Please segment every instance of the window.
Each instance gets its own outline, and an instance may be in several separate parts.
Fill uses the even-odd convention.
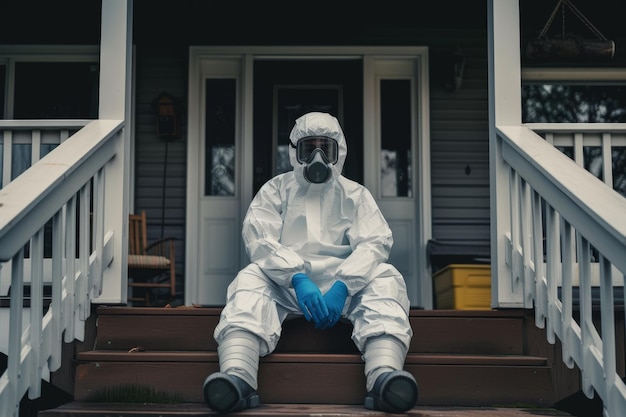
[[[13,119],[97,119],[98,103],[98,77],[97,64],[88,62],[16,62],[15,67],[15,90]]]
[[[626,72],[622,69],[609,69],[589,68],[585,69],[533,68],[524,70],[522,74],[522,122],[527,123],[626,123]],[[578,162],[594,175],[610,185],[621,195],[626,196],[626,140],[622,134],[610,136],[608,141],[601,140],[597,134],[583,134],[578,140],[572,135],[563,135],[552,143],[561,151]],[[610,147],[610,158],[604,156],[603,145]],[[580,155],[575,154],[575,142],[580,141]]]
[[[97,119],[99,75],[98,70],[98,47],[70,47],[66,48],[21,46],[20,47],[0,46],[0,120],[29,119],[45,120],[50,119]],[[60,137],[51,130],[42,128],[37,131],[38,139],[34,142],[32,130],[13,130],[7,141],[0,127],[0,188],[29,168],[34,161],[44,156],[59,144]],[[32,147],[39,146],[38,150]]]
[[[522,97],[522,123],[626,123],[626,74],[623,70],[605,69],[576,70],[566,69],[540,69],[535,68],[523,70]]]

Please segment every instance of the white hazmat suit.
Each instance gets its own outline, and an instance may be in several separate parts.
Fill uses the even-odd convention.
[[[273,352],[279,340],[283,322],[289,315],[304,314],[291,278],[298,274],[305,274],[324,295],[338,281],[344,282],[347,292],[341,314],[353,323],[352,339],[364,357],[368,392],[381,387],[373,387],[382,374],[394,371],[401,372],[396,389],[402,389],[407,384],[416,386],[407,406],[389,406],[366,400],[366,407],[394,411],[413,406],[417,398],[417,388],[412,376],[402,370],[412,334],[408,318],[409,304],[404,279],[397,269],[386,262],[393,243],[391,231],[370,192],[363,186],[341,175],[347,152],[346,140],[338,120],[329,114],[313,112],[298,118],[290,135],[289,156],[293,171],[278,175],[263,185],[251,202],[243,223],[242,234],[251,263],[240,271],[228,288],[226,304],[214,333],[220,359],[220,375],[235,375],[247,383],[253,391],[257,388],[258,358]],[[334,139],[339,147],[334,165],[322,158],[330,173],[326,181],[318,184],[307,181],[307,163],[302,163],[296,155],[297,142],[310,136]],[[258,405],[257,397],[252,404],[243,404],[238,408],[248,408]],[[205,396],[209,395],[207,382],[216,380],[209,376],[205,385]],[[239,389],[238,397],[246,397],[245,389]],[[338,317],[329,318],[334,326]],[[206,401],[212,406],[211,398]]]

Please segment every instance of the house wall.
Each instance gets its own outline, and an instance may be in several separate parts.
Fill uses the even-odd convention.
[[[489,177],[488,154],[488,112],[487,57],[486,40],[481,33],[469,31],[446,35],[445,45],[431,45],[432,60],[431,69],[431,168],[433,224],[433,239],[446,242],[477,243],[489,244]],[[457,44],[466,55],[466,60],[461,87],[456,91],[448,89],[449,78],[442,80],[437,76],[438,72],[450,72],[445,63]]]
[[[148,242],[152,242],[162,237],[175,237],[177,285],[181,294],[184,273],[186,183],[186,116],[185,109],[187,101],[187,48],[180,46],[161,47],[138,47],[136,51],[135,116],[135,157],[134,212],[147,211]],[[181,132],[180,137],[165,141],[157,136],[156,115],[153,101],[163,92],[171,94],[180,103]]]
[[[488,113],[487,104],[487,63],[486,34],[485,30],[463,29],[454,31],[429,29],[405,31],[400,38],[372,39],[370,44],[408,44],[429,46],[430,75],[431,149],[433,212],[433,238],[438,240],[471,243],[489,243]],[[167,144],[156,137],[154,111],[150,104],[161,92],[166,91],[178,98],[186,106],[187,100],[188,44],[175,44],[160,46],[139,44],[136,50],[136,93],[135,211],[146,209],[148,217],[148,233],[150,241],[160,237],[163,229],[164,236],[177,236],[177,270],[182,286],[184,273],[184,258],[186,155],[186,114],[181,115],[183,119],[182,137]],[[458,46],[467,57],[461,87],[456,91],[450,86],[453,79],[453,54]],[[165,171],[166,150],[167,148],[167,166]]]

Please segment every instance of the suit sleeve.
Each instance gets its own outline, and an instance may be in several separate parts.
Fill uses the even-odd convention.
[[[387,261],[393,242],[392,231],[368,189],[363,189],[358,202],[355,206],[355,214],[353,223],[347,234],[353,252],[338,266],[336,273],[336,278],[343,281],[347,286],[351,296],[363,289],[373,278],[372,274],[378,265]]]
[[[242,234],[247,252],[252,262],[258,265],[268,277],[279,285],[287,287],[291,286],[291,279],[295,273],[304,272],[304,261],[295,251],[281,244],[280,240],[283,224],[282,215],[283,203],[277,181],[270,181],[263,186],[251,202],[243,223]]]

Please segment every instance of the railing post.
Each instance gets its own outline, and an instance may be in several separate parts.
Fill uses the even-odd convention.
[[[102,25],[101,48],[100,88],[99,119],[125,120],[125,126],[116,141],[116,157],[106,166],[104,183],[106,199],[104,203],[104,230],[114,230],[113,259],[111,266],[101,265],[104,271],[103,284],[100,295],[94,302],[111,303],[127,303],[127,258],[128,248],[127,239],[129,195],[130,152],[131,84],[132,58],[132,16],[133,4],[132,0],[108,0],[102,2]]]
[[[489,83],[489,146],[491,230],[490,237],[491,241],[492,307],[523,307],[523,292],[518,288],[513,288],[511,280],[511,268],[506,264],[507,233],[511,230],[510,211],[509,171],[502,157],[502,142],[497,133],[496,125],[521,124],[521,66],[519,50],[519,0],[488,0],[488,17],[489,43],[488,47]]]

